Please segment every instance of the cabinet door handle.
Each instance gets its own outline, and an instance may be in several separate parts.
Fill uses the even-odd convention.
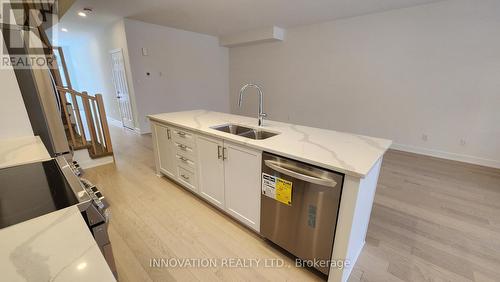
[[[187,147],[186,145],[180,144],[178,145],[181,150],[186,151]]]
[[[167,137],[170,141],[171,138],[170,129],[167,129]]]
[[[223,147],[222,152],[222,156],[223,160],[226,160],[227,158],[227,148],[225,147]]]
[[[181,174],[181,177],[187,180],[189,180],[189,176],[183,175],[185,174]]]
[[[219,144],[217,147],[218,159],[221,159],[222,155],[221,152],[221,148],[222,148]]]
[[[179,136],[184,138],[186,134],[185,132],[177,132],[177,133]]]
[[[183,157],[180,157],[179,159],[184,162],[187,163],[188,161],[189,160]]]

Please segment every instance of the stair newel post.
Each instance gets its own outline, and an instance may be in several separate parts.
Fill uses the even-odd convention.
[[[95,95],[99,113],[102,130],[104,135],[106,151],[109,153],[113,152],[112,151],[112,146],[108,123],[107,122],[105,109],[102,95],[101,94],[97,94]]]

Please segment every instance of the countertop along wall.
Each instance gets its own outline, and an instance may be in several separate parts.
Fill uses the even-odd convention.
[[[240,47],[230,49],[230,90],[231,112],[256,117],[258,96],[251,92],[244,97],[243,108],[237,108],[237,94],[243,83],[252,82],[264,85],[265,109],[270,119],[391,139],[396,143],[395,148],[492,166],[500,168],[500,35],[500,0],[454,0],[324,23],[287,29],[285,41]]]
[[[141,134],[150,132],[150,126],[146,116],[152,114],[185,110],[202,109],[224,112],[229,112],[229,74],[228,49],[220,46],[217,37],[132,20],[124,19],[125,29],[136,101],[138,122]],[[147,56],[143,55],[142,48],[147,48]]]

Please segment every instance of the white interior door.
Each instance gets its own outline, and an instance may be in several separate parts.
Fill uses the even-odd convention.
[[[119,49],[110,52],[111,54],[112,63],[113,81],[115,86],[116,96],[118,102],[121,119],[123,126],[134,130],[134,121],[132,112],[125,70],[124,61],[122,51],[123,50]]]

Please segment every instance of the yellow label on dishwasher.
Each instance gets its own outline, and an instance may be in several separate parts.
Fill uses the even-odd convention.
[[[276,194],[275,199],[280,202],[287,205],[291,206],[292,202],[292,182],[279,178],[277,178],[276,187]]]

